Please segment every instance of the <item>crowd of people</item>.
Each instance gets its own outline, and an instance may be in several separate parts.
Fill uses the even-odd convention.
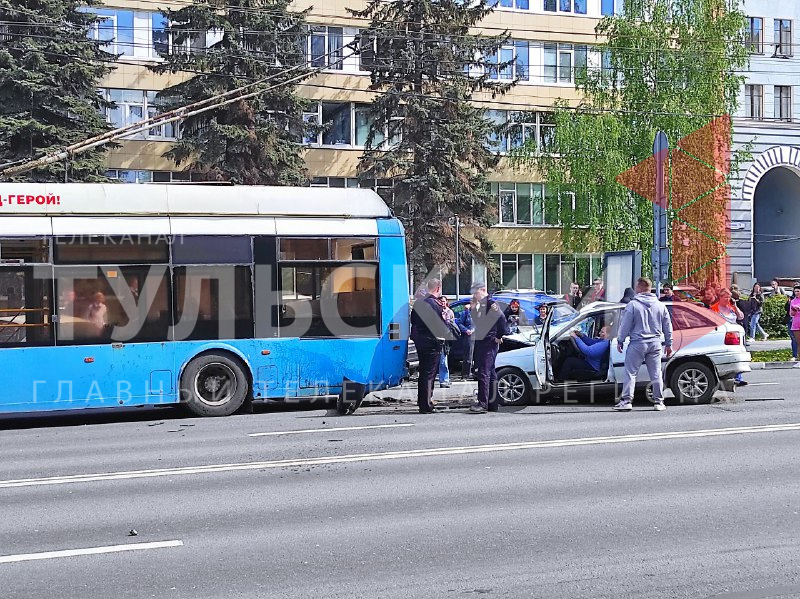
[[[470,411],[476,413],[497,410],[495,359],[503,337],[520,331],[520,327],[545,324],[548,309],[546,305],[539,306],[538,314],[531,319],[521,307],[518,299],[512,299],[504,310],[490,297],[484,283],[473,284],[471,301],[457,315],[450,309],[447,298],[441,295],[441,282],[434,279],[418,292],[412,316],[412,337],[419,355],[418,407],[423,414],[437,411],[431,400],[437,372],[441,387],[450,387],[448,360],[449,349],[458,337],[466,338],[461,374],[463,379],[478,379],[478,396]],[[653,386],[653,396],[656,411],[664,409],[660,369],[662,352],[668,357],[672,354],[672,324],[665,302],[681,301],[671,285],[665,285],[657,297],[648,278],[639,278],[635,289],[627,288],[621,301],[626,304],[615,335],[611,332],[612,322],[600,328],[597,338],[590,338],[578,331],[571,333],[580,355],[568,357],[561,366],[560,380],[573,380],[578,373],[601,375],[603,359],[609,355],[611,337],[617,337],[620,353],[625,339],[631,338],[625,356],[625,373],[622,396],[614,409],[630,410],[637,369],[646,364]],[[730,323],[742,325],[750,343],[759,335],[765,340],[770,337],[760,324],[766,295],[757,282],[746,297],[735,283],[730,288],[709,284],[700,293],[701,303]],[[800,284],[796,284],[786,305],[786,323],[792,345],[793,360],[797,360],[800,343]],[[590,290],[583,292],[576,282],[562,299],[576,309],[583,304],[606,299],[602,279],[597,279]],[[736,385],[747,385],[740,373],[735,380]],[[779,289],[778,283],[772,280],[772,290]]]
[[[411,337],[416,346],[419,359],[418,406],[420,413],[429,414],[439,411],[431,401],[437,372],[442,386],[449,386],[449,374],[447,362],[448,347],[462,334],[468,337],[468,354],[462,362],[462,375],[469,376],[472,367],[478,383],[476,400],[469,411],[477,414],[498,410],[499,404],[496,392],[495,360],[503,337],[510,334],[507,316],[489,296],[486,285],[482,283],[473,283],[471,303],[456,317],[441,293],[441,282],[437,279],[432,279],[417,293],[411,317]],[[516,306],[517,312],[510,315],[518,321],[523,315]]]

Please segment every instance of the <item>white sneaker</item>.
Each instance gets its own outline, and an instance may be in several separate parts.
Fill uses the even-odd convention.
[[[751,343],[755,342],[755,338],[749,337],[747,339],[747,343]]]
[[[633,408],[631,400],[621,400],[616,404],[614,405],[613,409],[619,411],[631,411]]]
[[[666,407],[662,399],[658,401],[654,402],[654,410],[658,411],[662,411],[666,410]]]
[[[766,341],[768,340],[769,336],[766,332],[764,335],[764,336],[763,340]]]

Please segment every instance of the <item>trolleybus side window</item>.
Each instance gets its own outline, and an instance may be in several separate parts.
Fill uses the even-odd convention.
[[[379,334],[378,285],[376,242],[374,238],[344,238],[322,239],[285,238],[279,240],[280,298],[280,335],[284,337],[312,337],[375,336]]]
[[[62,345],[106,343],[115,342],[145,342],[166,341],[171,323],[168,276],[168,265],[125,266],[56,266],[57,317],[57,344]]]
[[[77,235],[56,238],[54,259],[56,264],[152,264],[169,263],[169,245],[167,236],[110,236]]]
[[[53,341],[51,314],[52,282],[52,271],[49,265],[41,264],[50,262],[49,251],[49,239],[40,237],[0,239],[0,347],[52,345]]]
[[[174,267],[173,279],[175,302],[175,319],[174,340],[223,339],[233,339],[252,338],[254,333],[252,302],[252,271],[250,265],[235,266],[231,265],[205,266],[204,265]]]

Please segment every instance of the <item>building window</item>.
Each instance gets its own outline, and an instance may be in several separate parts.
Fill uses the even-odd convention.
[[[783,121],[791,121],[792,116],[791,111],[791,86],[775,86],[774,93],[774,115],[775,119]]]
[[[792,56],[792,21],[787,19],[774,19],[774,43],[775,45],[774,56],[778,56],[787,57]]]
[[[325,68],[339,70],[343,70],[343,27],[311,26],[309,31],[308,40],[308,54],[311,67]]]
[[[515,183],[491,183],[492,194],[498,197],[499,215],[499,225],[535,226],[544,224],[543,195],[543,185],[539,183]]]
[[[486,118],[492,122],[495,130],[489,136],[486,143],[494,152],[505,152],[519,147],[526,143],[535,143],[539,151],[548,151],[554,141],[555,129],[554,113],[544,112],[491,110],[486,110]]]
[[[313,145],[352,145],[351,114],[352,107],[351,103],[330,102],[321,102],[311,105],[304,113],[303,118],[308,123],[316,124],[320,126],[321,131],[307,135],[304,142]]]
[[[611,16],[618,15],[622,13],[622,4],[623,0],[601,0],[601,16]]]
[[[94,23],[89,31],[90,39],[105,42],[101,47],[109,53],[130,56],[135,55],[134,48],[134,12],[130,10],[108,9],[98,8],[90,11],[98,16],[98,20]]]
[[[759,120],[763,118],[763,85],[749,85],[749,84],[745,86],[745,115],[747,118]]]
[[[191,175],[188,171],[178,171],[174,172],[166,171],[133,170],[123,169],[110,169],[105,172],[105,176],[110,179],[125,183],[187,183],[193,180],[196,181],[201,180]]]
[[[530,71],[529,46],[527,41],[511,41],[499,48],[497,52],[487,57],[489,78],[495,80],[510,80],[514,79],[529,80],[530,76]]]
[[[105,108],[105,114],[107,121],[117,128],[134,124],[155,116],[161,112],[162,101],[156,98],[157,92],[153,91],[118,89],[105,89],[100,91],[106,100],[114,102],[116,108]],[[153,126],[146,131],[125,136],[129,139],[177,139],[178,134],[175,122]]]
[[[565,44],[545,43],[543,46],[544,57],[543,66],[543,78],[546,83],[569,83],[573,81],[573,56],[574,52],[572,44]],[[585,67],[586,57],[586,50],[584,50],[582,60]],[[586,49],[585,45],[580,48]]]
[[[555,12],[557,11],[569,13],[573,12],[576,14],[586,14],[587,10],[587,0],[543,0],[543,9],[547,12]]]
[[[311,145],[323,145],[361,147],[365,147],[372,121],[371,106],[367,104],[334,102],[317,102],[308,106],[303,114],[304,121],[316,126],[317,130],[309,133],[304,139],[304,143]],[[386,138],[387,131],[384,127],[382,131],[377,131],[371,147],[380,147]],[[397,124],[393,129],[401,130],[403,116],[393,117],[392,121]],[[401,138],[398,134],[394,139],[390,140],[392,144],[398,143]]]
[[[763,19],[760,17],[748,17],[748,29],[746,35],[746,43],[749,53],[763,53]]]
[[[569,292],[571,283],[576,282],[583,288],[587,290],[594,278],[602,277],[602,254],[507,254],[490,254],[490,260],[497,275],[491,282],[492,289],[536,289],[552,295],[560,295]]]

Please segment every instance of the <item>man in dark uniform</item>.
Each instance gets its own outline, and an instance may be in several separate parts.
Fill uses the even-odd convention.
[[[436,376],[438,372],[441,352],[449,331],[442,315],[443,309],[442,305],[438,300],[441,294],[441,282],[437,279],[430,279],[427,284],[427,293],[421,298],[417,297],[411,316],[411,338],[415,344],[419,358],[418,399],[418,405],[420,413],[428,414],[436,411],[431,401]]]
[[[495,362],[499,347],[503,336],[508,334],[508,325],[503,313],[498,306],[488,295],[485,283],[474,283],[471,289],[473,294],[472,309],[472,318],[475,329],[473,336],[475,337],[474,364],[477,370],[478,388],[477,402],[470,408],[470,413],[483,413],[487,411],[497,411],[499,406],[497,395],[497,380],[495,368]]]

